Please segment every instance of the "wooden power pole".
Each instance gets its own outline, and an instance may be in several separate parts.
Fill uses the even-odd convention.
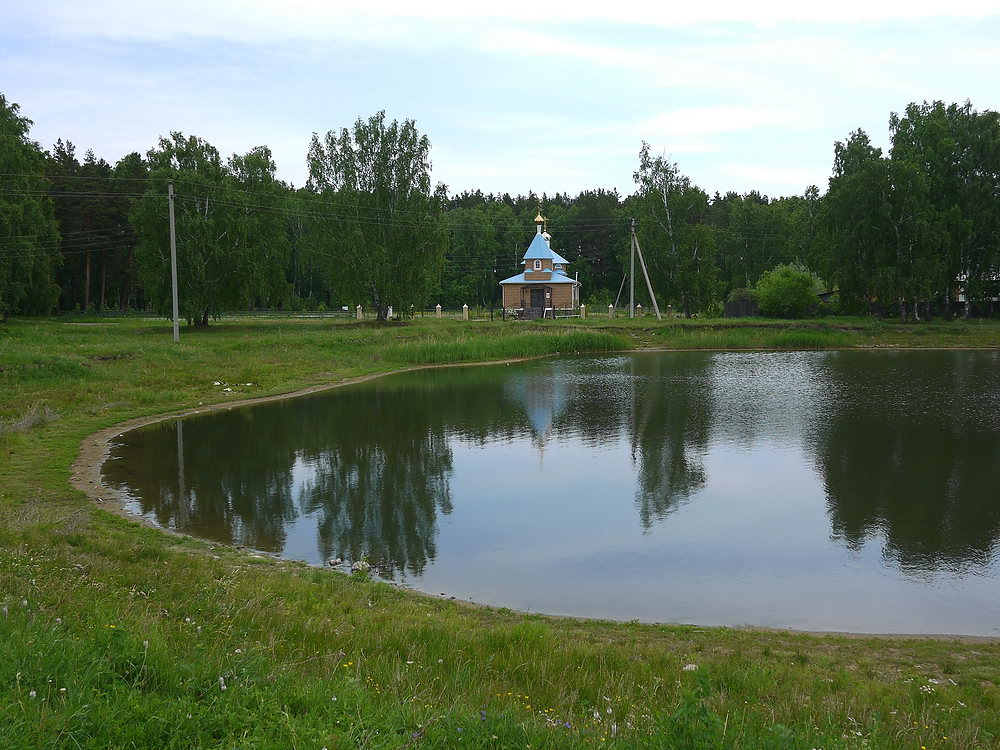
[[[179,318],[176,243],[173,182],[168,182],[168,208],[171,264],[172,299],[173,327],[173,339],[175,343],[179,342]]]
[[[632,267],[634,276],[634,260],[636,253],[638,255],[647,290],[649,295],[658,320],[662,320],[662,316],[655,296],[653,292],[647,269],[636,234],[635,227],[635,220],[632,219],[631,226],[632,256]],[[634,292],[634,277],[633,279],[633,294]]]

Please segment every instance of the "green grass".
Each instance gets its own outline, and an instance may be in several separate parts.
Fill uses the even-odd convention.
[[[998,326],[978,323],[901,327],[858,320],[746,323],[638,320],[519,323],[439,321],[384,325],[321,321],[227,321],[206,331],[184,330],[180,345],[171,344],[169,326],[152,321],[83,326],[54,321],[14,321],[0,332],[0,515],[0,748],[441,748],[445,747],[912,748],[988,748],[1000,746],[1000,645],[994,642],[856,638],[555,619],[436,600],[368,580],[290,563],[141,527],[83,499],[68,483],[70,466],[85,435],[125,419],[225,400],[267,395],[406,366],[636,347],[765,348],[998,345]],[[221,395],[211,382],[255,383]]]
[[[565,332],[552,331],[541,335],[537,333],[517,333],[496,337],[465,333],[442,340],[417,340],[390,344],[385,348],[384,357],[389,361],[412,365],[467,362],[533,357],[562,353],[610,351],[627,349],[630,343],[622,336],[607,332],[582,330]]]

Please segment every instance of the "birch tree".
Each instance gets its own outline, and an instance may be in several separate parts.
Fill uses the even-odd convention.
[[[384,110],[341,131],[329,131],[321,138],[314,133],[308,153],[309,176],[308,187],[322,198],[314,224],[316,242],[323,243],[330,258],[329,271],[342,281],[338,287],[351,289],[357,300],[369,303],[381,321],[385,319],[389,305],[406,315],[412,307],[424,306],[429,288],[438,275],[449,237],[442,216],[444,186],[431,191],[430,141],[418,132],[413,120],[386,122]]]
[[[207,326],[212,315],[254,304],[271,305],[282,300],[287,291],[284,270],[289,244],[284,222],[279,218],[285,189],[275,178],[275,166],[268,148],[260,146],[243,155],[233,155],[225,165],[216,149],[202,139],[174,132],[148,153],[151,187],[136,204],[131,216],[140,240],[137,252],[141,279],[150,300],[159,312],[168,313],[171,299],[170,263],[166,197],[166,182],[173,179],[177,196],[175,202],[180,313],[191,324]]]
[[[711,228],[703,223],[708,207],[708,195],[680,173],[676,164],[661,156],[651,156],[649,144],[643,142],[638,170],[633,175],[639,188],[632,202],[638,222],[638,235],[649,267],[654,291],[674,303],[689,317],[693,312],[703,309],[713,301],[717,290],[717,272],[714,260],[715,237]]]
[[[4,322],[13,312],[49,312],[58,298],[59,289],[54,280],[54,270],[59,262],[58,246],[59,236],[50,198],[46,194],[48,183],[44,176],[44,158],[39,145],[28,137],[31,121],[20,115],[19,107],[0,94],[0,173],[5,174],[0,195],[0,315]]]

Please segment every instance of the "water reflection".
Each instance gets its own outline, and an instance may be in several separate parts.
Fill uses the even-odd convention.
[[[783,594],[789,571],[815,566],[848,569],[859,580],[887,565],[911,575],[941,572],[994,576],[1000,526],[1000,440],[995,417],[1000,411],[1000,357],[990,352],[676,354],[555,359],[506,366],[435,370],[395,376],[324,394],[151,425],[122,436],[105,468],[105,478],[133,496],[137,510],[165,526],[314,562],[365,557],[390,575],[479,582],[514,576],[512,559],[575,561],[596,546],[614,543],[618,559],[642,558],[647,567],[679,564],[663,550],[685,548],[690,577],[718,567],[719,580],[702,580],[698,594],[719,596],[735,572],[719,562],[739,558],[739,575],[763,576]],[[551,584],[565,590],[578,582],[592,601],[594,568],[566,563],[576,578]],[[665,584],[659,578],[635,595],[657,601]],[[726,537],[722,530],[734,518],[746,518],[741,537]],[[633,617],[618,606],[591,614]],[[799,596],[806,599],[817,581],[802,581]],[[808,539],[808,552],[792,551]]]
[[[965,352],[936,352],[925,355],[932,366],[913,369],[907,356],[888,354],[873,358],[865,367],[858,367],[858,355],[830,358],[826,370],[832,392],[837,394],[836,408],[821,416],[812,445],[827,495],[833,534],[856,550],[874,538],[885,538],[884,555],[912,573],[940,569],[971,570],[990,562],[1000,538],[1000,438],[996,418],[1000,411],[1000,385],[997,355],[986,353],[971,357]]]
[[[648,531],[655,520],[661,520],[700,490],[707,481],[704,459],[709,444],[714,395],[711,379],[713,367],[712,354],[676,358],[657,356],[632,359],[632,377],[628,397],[629,431],[631,454],[636,470],[636,501],[641,526]]]

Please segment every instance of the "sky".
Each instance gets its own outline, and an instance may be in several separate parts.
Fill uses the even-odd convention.
[[[1000,3],[979,0],[810,3],[772,2],[647,3],[624,0],[602,3],[507,0],[503,3],[292,0],[173,0],[169,4],[134,0],[35,0],[0,3],[0,91],[35,123],[30,136],[48,148],[60,137],[113,162],[131,151],[145,152],[170,130],[201,136],[227,155],[265,144],[272,149],[280,178],[301,186],[307,177],[306,154],[311,134],[337,130],[384,109],[389,118],[412,119],[432,143],[433,178],[454,193],[474,189],[515,194],[569,192],[602,188],[630,194],[643,140],[709,193],[756,190],[771,196],[800,194],[811,184],[825,191],[833,162],[833,145],[859,127],[886,148],[890,113],[920,101],[971,102],[978,109],[1000,109]]]

